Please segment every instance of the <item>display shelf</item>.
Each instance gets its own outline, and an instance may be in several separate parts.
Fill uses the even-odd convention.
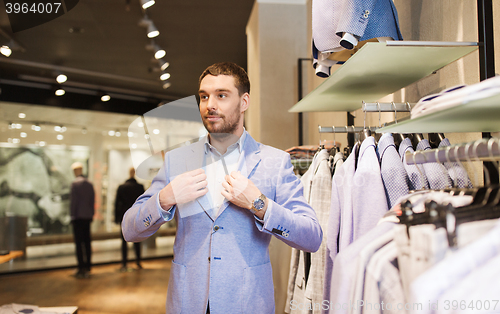
[[[434,112],[427,115],[418,117],[413,119],[409,119],[380,128],[375,132],[380,133],[392,132],[395,133],[431,133],[464,132],[500,132],[500,93],[493,96],[464,103],[457,106],[440,111]]]
[[[367,43],[332,74],[319,86],[291,108],[288,112],[337,111],[353,111],[362,107],[362,101],[375,102],[387,95],[395,92],[429,75],[443,67],[472,52],[478,48],[477,42],[437,42],[415,41],[389,41],[385,43]]]

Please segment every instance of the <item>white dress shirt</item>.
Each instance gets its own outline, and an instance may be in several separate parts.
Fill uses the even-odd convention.
[[[230,174],[234,171],[237,171],[241,156],[242,156],[243,145],[246,132],[243,133],[236,143],[229,146],[225,154],[221,155],[215,147],[210,144],[209,140],[209,136],[205,137],[205,158],[206,172],[208,184],[208,192],[210,196],[211,204],[211,210],[217,215],[224,201],[226,201],[221,192],[223,188],[222,184],[225,180],[225,176]]]

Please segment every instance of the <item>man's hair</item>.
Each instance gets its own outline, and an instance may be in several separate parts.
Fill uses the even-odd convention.
[[[219,62],[221,63],[216,63],[210,66],[204,70],[199,79],[199,87],[203,78],[208,75],[218,76],[219,75],[225,75],[232,76],[235,81],[235,85],[238,90],[240,96],[244,94],[250,92],[250,83],[246,71],[242,68],[236,64],[231,62]]]

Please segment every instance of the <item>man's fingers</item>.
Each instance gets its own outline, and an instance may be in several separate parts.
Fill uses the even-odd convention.
[[[226,191],[230,193],[232,193],[233,188],[231,188],[233,187],[229,185],[228,182],[222,182],[222,186],[224,189]]]
[[[204,181],[201,181],[194,184],[194,188],[195,190],[199,190],[207,187],[208,183],[205,179]]]
[[[206,172],[201,168],[196,169],[191,171],[186,172],[192,176],[196,176],[200,174],[204,174]]]

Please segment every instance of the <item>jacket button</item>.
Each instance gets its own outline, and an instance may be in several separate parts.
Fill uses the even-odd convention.
[[[215,230],[213,231],[218,231],[220,227],[217,225],[215,225],[213,229]]]
[[[210,257],[208,257],[208,261],[210,262]]]

